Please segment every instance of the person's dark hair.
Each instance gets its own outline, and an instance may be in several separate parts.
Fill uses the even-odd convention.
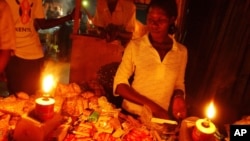
[[[148,11],[150,7],[158,7],[164,10],[169,17],[175,17],[175,19],[178,15],[178,13],[177,4],[175,0],[151,0],[150,5],[149,3],[148,8],[147,12]]]
[[[150,10],[148,9],[152,7],[156,7],[160,8],[165,11],[166,15],[170,18],[173,17],[177,18],[178,14],[178,10],[176,1],[174,0],[151,0],[150,4],[148,5],[147,12]],[[174,23],[170,25],[169,28],[169,34],[174,34],[174,31],[175,33],[177,29]]]

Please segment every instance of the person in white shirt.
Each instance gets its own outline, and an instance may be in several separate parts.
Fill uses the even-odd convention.
[[[175,0],[155,0],[150,3],[147,15],[147,26],[149,33],[140,38],[130,41],[125,49],[122,61],[119,66],[114,79],[113,91],[115,96],[120,96],[124,98],[122,105],[123,109],[132,114],[141,115],[143,107],[146,106],[150,109],[154,117],[169,119],[176,118],[174,119],[186,118],[187,112],[185,101],[185,84],[184,80],[187,61],[187,50],[185,46],[175,40],[173,35],[174,31],[172,31],[177,15],[177,6]],[[134,80],[130,84],[129,79],[132,75]]]

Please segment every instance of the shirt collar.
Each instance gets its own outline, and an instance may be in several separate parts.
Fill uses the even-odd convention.
[[[168,35],[173,41],[173,46],[171,50],[176,51],[178,50],[177,43],[174,37],[174,35],[168,34]],[[152,47],[152,45],[149,40],[149,33],[148,33],[143,36],[142,37],[144,43],[151,46],[149,47]]]
[[[120,0],[118,0],[115,10],[116,11],[122,11],[123,9],[123,8],[122,4]],[[104,9],[105,11],[109,11],[108,5],[106,1],[104,4],[105,4],[105,8]]]

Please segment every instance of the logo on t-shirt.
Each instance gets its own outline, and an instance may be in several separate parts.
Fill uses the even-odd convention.
[[[19,9],[19,13],[21,20],[22,23],[24,24],[28,23],[31,17],[31,8],[33,5],[33,3],[30,4],[28,0],[22,0],[22,2],[21,2],[18,0],[16,0],[17,4],[20,6]]]

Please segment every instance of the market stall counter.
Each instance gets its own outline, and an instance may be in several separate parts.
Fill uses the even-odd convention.
[[[104,95],[95,92],[94,88],[79,85],[75,83],[63,84],[59,83],[50,97],[45,97],[40,93],[30,96],[28,94],[21,92],[16,95],[12,95],[8,97],[0,97],[0,137],[1,141],[35,141],[107,141],[188,141],[229,141],[229,124],[242,125],[249,125],[250,121],[249,115],[240,120],[233,123],[229,123],[225,128],[228,134],[221,134],[214,123],[205,118],[191,117],[187,118],[178,123],[178,122],[171,120],[155,118],[147,108],[143,109],[143,116],[139,117],[135,117],[131,115],[123,113],[121,109],[116,107],[111,103],[107,99]],[[40,100],[42,96],[42,103]],[[48,98],[53,100],[51,102]]]
[[[19,93],[15,96],[13,95],[5,98],[1,98],[1,104],[0,108],[1,114],[1,126],[0,130],[1,134],[1,140],[6,141],[10,140],[21,141],[50,141],[54,140],[61,141],[129,141],[143,141],[141,140],[150,141],[173,141],[178,139],[179,126],[176,121],[153,118],[151,112],[144,110],[144,117],[135,117],[122,113],[120,108],[116,108],[112,103],[108,102],[105,96],[97,94],[90,89],[86,89],[75,83],[68,84],[58,84],[53,94],[48,98],[55,99],[52,103],[47,101],[47,97],[42,96],[43,100],[43,108],[39,107],[41,103],[36,100],[41,98],[41,94],[29,96],[24,93]],[[51,106],[53,109],[52,114],[50,110]]]

